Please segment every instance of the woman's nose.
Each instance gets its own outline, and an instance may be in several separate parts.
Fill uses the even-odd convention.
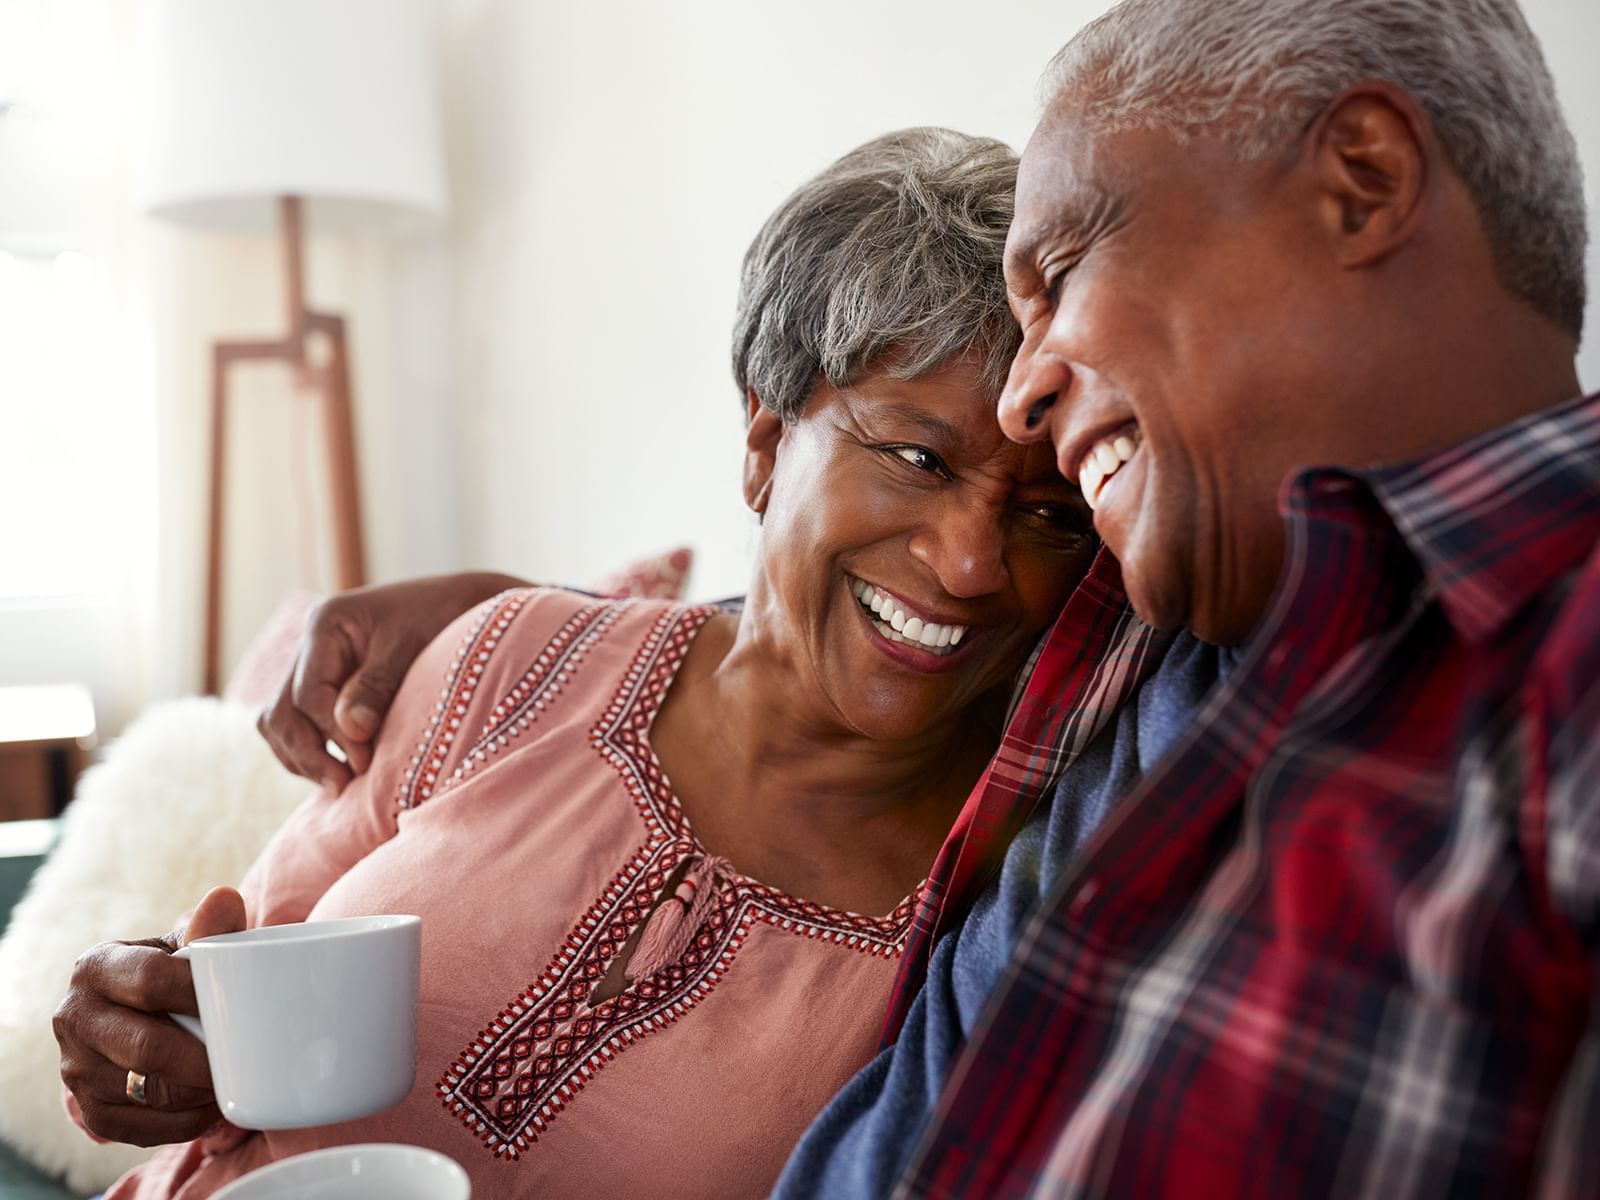
[[[930,522],[912,535],[909,545],[912,556],[932,570],[946,594],[958,598],[974,598],[999,592],[1009,585],[1009,572],[1006,564],[1002,531],[994,514],[983,507],[952,503],[937,521]]]

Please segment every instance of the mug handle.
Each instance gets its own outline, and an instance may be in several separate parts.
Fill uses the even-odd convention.
[[[206,1039],[202,1025],[198,1018],[191,1015],[168,1012],[167,1016],[178,1025],[200,1041],[202,1045],[206,1044]],[[189,960],[189,946],[184,946],[171,953],[171,957]]]

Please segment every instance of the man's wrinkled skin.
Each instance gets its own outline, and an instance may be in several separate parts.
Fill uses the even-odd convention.
[[[1413,97],[1388,83],[1364,83],[1335,98],[1296,142],[1277,155],[1246,161],[1223,141],[1195,136],[1184,143],[1160,128],[1093,133],[1090,97],[1068,92],[1054,101],[1023,154],[1005,266],[1009,297],[1025,335],[998,412],[1007,435],[1022,442],[1053,440],[1062,474],[1075,480],[1095,440],[1137,422],[1141,448],[1106,484],[1095,514],[1095,527],[1120,562],[1130,598],[1144,620],[1224,645],[1244,642],[1264,612],[1285,555],[1277,495],[1286,478],[1304,466],[1403,461],[1577,395],[1573,338],[1501,284],[1471,194],[1448,164]],[[1418,403],[1427,396],[1449,396],[1449,404]]]
[[[509,588],[525,586],[524,581],[496,573],[474,572],[358,589],[326,599],[310,612],[296,662],[274,701],[259,714],[258,729],[282,764],[294,773],[338,791],[370,764],[372,742],[408,668],[420,652],[450,621],[475,604]],[[347,760],[341,763],[326,748],[330,741],[340,748]]]

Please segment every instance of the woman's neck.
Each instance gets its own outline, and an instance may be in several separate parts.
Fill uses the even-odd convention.
[[[702,842],[746,872],[799,895],[863,912],[887,895],[890,906],[925,874],[940,843],[998,740],[1004,698],[997,698],[984,714],[969,711],[908,738],[874,739],[850,728],[801,664],[765,629],[759,607],[740,616],[715,615],[696,638],[652,730],[652,743]]]

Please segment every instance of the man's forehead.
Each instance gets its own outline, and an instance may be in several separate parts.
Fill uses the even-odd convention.
[[[1057,238],[1091,225],[1113,195],[1103,170],[1108,149],[1065,103],[1059,101],[1048,110],[1024,149],[1019,166],[1016,217],[1007,246],[1007,258],[1030,259],[1040,241]]]

